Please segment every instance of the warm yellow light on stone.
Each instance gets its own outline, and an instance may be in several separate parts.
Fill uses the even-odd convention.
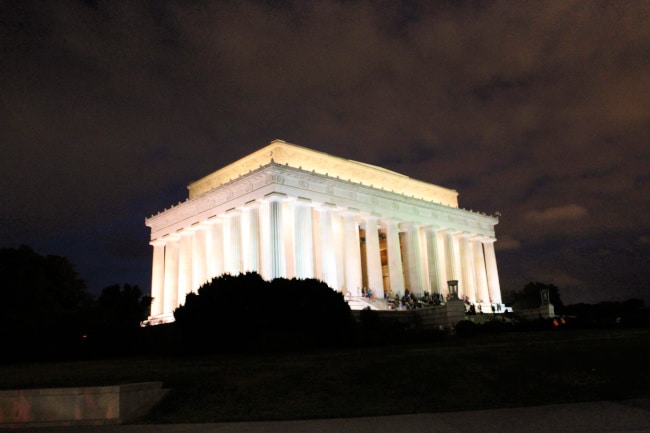
[[[239,160],[192,183],[188,186],[190,199],[196,197],[238,178],[272,162],[335,178],[346,180],[359,184],[370,185],[377,189],[400,192],[416,198],[452,207],[458,208],[458,193],[454,190],[423,182],[383,168],[334,156],[285,142],[281,140],[275,140],[267,146]]]

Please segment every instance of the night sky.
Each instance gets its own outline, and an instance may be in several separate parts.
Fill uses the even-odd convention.
[[[67,256],[94,294],[109,284],[136,284],[149,292],[152,251],[144,219],[187,198],[186,185],[278,139],[342,157],[373,164],[458,191],[460,207],[500,215],[496,247],[502,290],[520,290],[529,280],[557,285],[564,304],[642,298],[650,305],[650,1],[299,1],[48,1],[0,0],[0,247],[32,246],[38,253]]]

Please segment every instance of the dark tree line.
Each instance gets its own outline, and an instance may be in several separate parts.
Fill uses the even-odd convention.
[[[0,249],[0,337],[4,343],[0,362],[65,359],[143,354],[177,354],[187,350],[272,350],[340,344],[349,338],[354,329],[354,322],[349,307],[340,294],[318,280],[278,279],[268,282],[255,272],[236,276],[225,275],[216,278],[199,289],[198,294],[189,294],[184,305],[175,310],[176,324],[141,328],[140,323],[149,315],[151,300],[136,285],[109,285],[96,297],[87,292],[85,282],[77,274],[72,263],[64,257],[52,255],[42,256],[26,246],[15,248]]]
[[[149,314],[150,297],[143,295],[137,286],[115,285],[105,288],[97,299],[87,291],[85,281],[78,276],[73,265],[67,258],[55,255],[40,255],[27,246],[0,249],[0,337],[3,342],[3,361],[71,358],[96,353],[107,354],[124,349],[142,320]]]
[[[409,341],[409,336],[378,322],[373,312],[362,312],[360,325],[356,323],[342,295],[317,279],[277,279],[265,282],[259,274],[223,275],[202,286],[196,294],[188,294],[185,303],[174,311],[176,322],[169,325],[141,328],[139,323],[149,315],[151,298],[134,285],[113,285],[106,287],[98,297],[92,296],[68,259],[53,255],[42,256],[26,246],[15,249],[0,249],[0,336],[2,343],[0,362],[143,354],[171,354],[241,350],[253,351],[295,349],[340,345],[356,344],[375,335],[377,341]],[[540,290],[547,292],[557,314],[572,318],[568,323],[582,326],[604,323],[650,326],[650,313],[641,300],[563,306],[558,287],[533,281],[520,291],[504,293],[506,303],[516,310],[539,307],[542,301]]]
[[[554,311],[557,316],[564,316],[573,327],[613,326],[650,326],[650,312],[642,299],[630,299],[623,301],[606,301],[593,304],[581,303],[564,305],[560,296],[560,290],[555,285],[538,282],[529,282],[519,291],[504,292],[504,300],[507,305],[512,306],[515,313],[522,310],[539,308],[542,302],[541,294],[543,290],[548,292],[549,301],[554,307]]]
[[[564,313],[568,316],[579,318],[584,325],[601,326],[607,326],[611,325],[622,326],[650,326],[650,312],[642,299],[636,299],[635,298],[622,301],[606,301],[593,304],[580,303],[568,305],[564,308]]]
[[[519,291],[504,292],[504,300],[507,306],[512,306],[515,311],[526,309],[538,308],[541,304],[541,294],[542,290],[548,291],[549,298],[549,302],[554,305],[556,312],[561,312],[564,307],[558,287],[552,284],[548,284],[539,282],[529,282]]]

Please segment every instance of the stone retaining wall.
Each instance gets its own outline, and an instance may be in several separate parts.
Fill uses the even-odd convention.
[[[375,310],[373,311],[383,323],[399,323],[404,329],[421,330],[437,330],[441,328],[448,331],[453,329],[457,323],[465,319],[465,307],[463,302],[459,300],[450,301],[443,305],[416,309],[414,310]],[[361,311],[353,309],[352,313],[356,320],[360,320]]]
[[[118,424],[142,416],[164,397],[168,391],[163,389],[161,381],[110,386],[67,388],[13,390],[0,391],[0,427],[85,425]]]

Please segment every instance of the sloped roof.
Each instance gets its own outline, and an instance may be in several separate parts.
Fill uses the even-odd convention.
[[[339,178],[385,190],[392,191],[417,198],[453,207],[458,207],[458,193],[454,190],[449,189],[417,180],[396,172],[372,165],[334,156],[279,140],[274,140],[268,145],[255,152],[212,173],[188,185],[190,199],[201,195],[252,171],[273,162],[335,178]]]

